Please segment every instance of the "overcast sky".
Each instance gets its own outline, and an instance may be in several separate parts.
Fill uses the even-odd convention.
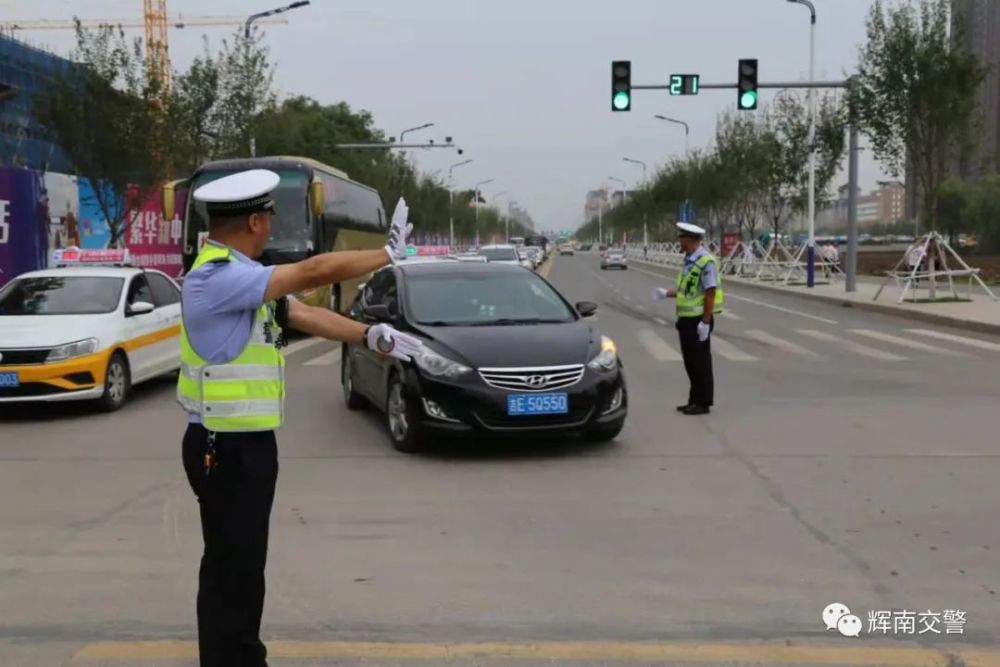
[[[652,119],[658,112],[689,122],[692,148],[710,144],[718,112],[735,108],[736,91],[704,91],[697,97],[671,97],[664,91],[636,91],[631,113],[610,112],[610,61],[629,58],[633,63],[633,83],[665,83],[671,73],[699,73],[704,82],[735,82],[738,58],[758,57],[762,81],[808,78],[809,10],[780,0],[312,0],[311,6],[288,13],[289,24],[265,26],[281,95],[306,94],[325,103],[343,100],[373,113],[377,124],[393,135],[408,127],[434,121],[435,128],[408,135],[407,140],[452,137],[466,152],[461,158],[452,150],[424,150],[413,155],[425,171],[435,171],[467,157],[475,162],[455,170],[456,187],[469,187],[478,180],[496,179],[483,189],[487,197],[506,190],[546,229],[574,227],[581,222],[585,193],[613,176],[635,184],[643,177],[641,167],[623,162],[623,156],[647,162],[650,171],[685,149],[683,128]],[[838,79],[854,68],[871,0],[814,0],[818,10],[817,79]],[[0,0],[2,20],[42,18],[141,18],[142,0]],[[169,15],[244,15],[279,5],[287,0],[168,0]],[[170,52],[176,69],[184,69],[202,46],[202,33],[215,45],[230,32],[227,28],[171,30]],[[68,31],[23,34],[31,41],[65,54],[72,46],[72,33]],[[881,172],[867,154],[862,161],[862,187],[873,188]]]

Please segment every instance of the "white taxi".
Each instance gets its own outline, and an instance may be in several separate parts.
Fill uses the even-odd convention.
[[[134,384],[180,369],[179,335],[181,318],[180,287],[163,272],[128,266],[128,250],[89,251],[70,248],[54,251],[52,265],[58,268],[21,274],[0,289],[0,402],[94,400],[105,410],[114,411],[122,406]]]

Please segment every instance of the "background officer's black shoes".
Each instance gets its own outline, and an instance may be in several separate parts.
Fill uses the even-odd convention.
[[[710,408],[703,406],[691,405],[682,410],[683,414],[688,415],[702,415],[710,413]]]
[[[694,405],[690,404],[680,405],[682,406],[677,406],[676,410],[679,412],[684,413]]]

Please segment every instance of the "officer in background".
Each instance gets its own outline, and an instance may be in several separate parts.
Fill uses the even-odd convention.
[[[676,288],[657,288],[655,295],[656,299],[676,298],[677,327],[685,367],[690,383],[688,402],[676,409],[686,415],[697,415],[708,414],[714,402],[714,381],[712,364],[710,336],[714,328],[714,315],[721,313],[724,299],[717,260],[701,246],[705,230],[695,225],[687,223],[677,223],[679,241],[685,255],[683,267],[678,274]]]
[[[288,327],[333,340],[361,344],[404,361],[419,350],[420,341],[383,324],[367,327],[329,310],[307,306],[285,295],[364,275],[405,256],[408,211],[402,198],[394,214],[387,247],[378,250],[323,253],[294,264],[263,266],[252,259],[260,256],[269,240],[274,203],[271,195],[280,177],[269,170],[251,170],[218,179],[195,190],[194,199],[205,202],[209,216],[209,236],[184,281],[182,294],[181,369],[178,384],[178,401],[190,416],[183,442],[183,461],[188,480],[199,501],[204,545],[197,602],[200,663],[203,667],[229,666],[266,667],[266,649],[259,636],[264,599],[269,522],[278,468],[275,432],[285,418],[285,382],[282,329]]]

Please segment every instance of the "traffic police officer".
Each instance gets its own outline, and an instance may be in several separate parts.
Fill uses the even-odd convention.
[[[419,350],[420,341],[382,324],[367,327],[329,310],[307,306],[286,295],[364,275],[405,256],[408,211],[402,198],[394,214],[387,247],[380,250],[323,253],[297,263],[265,267],[251,259],[260,256],[269,239],[274,202],[271,195],[280,177],[269,170],[250,170],[221,178],[194,190],[194,199],[206,204],[209,217],[209,237],[185,279],[182,292],[181,369],[178,384],[178,401],[190,416],[183,442],[183,461],[188,480],[199,501],[204,544],[197,601],[200,664],[204,667],[229,666],[266,667],[266,649],[259,636],[265,591],[264,573],[267,550],[269,522],[278,468],[275,432],[285,417],[285,364],[280,350],[285,326],[328,339],[361,344],[406,361]]]
[[[688,402],[676,409],[686,415],[708,414],[714,401],[714,382],[712,364],[710,335],[714,329],[714,315],[722,312],[724,299],[717,261],[701,244],[706,230],[689,223],[677,223],[679,241],[685,255],[684,264],[677,277],[677,287],[668,289],[656,288],[656,299],[676,298],[677,327],[685,367],[690,383]]]

